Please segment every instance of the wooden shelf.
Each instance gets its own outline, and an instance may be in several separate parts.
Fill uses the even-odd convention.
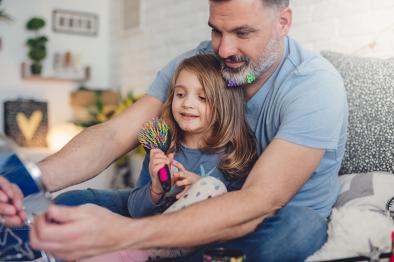
[[[83,78],[74,78],[58,77],[52,76],[34,75],[30,74],[28,65],[24,63],[22,63],[21,68],[21,75],[22,79],[29,81],[42,81],[63,82],[85,82],[89,80],[90,80],[90,67],[88,66],[84,68],[84,74]]]

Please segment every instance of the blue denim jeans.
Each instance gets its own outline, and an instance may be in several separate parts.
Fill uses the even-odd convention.
[[[128,210],[127,204],[128,197],[130,193],[131,189],[121,189],[117,190],[113,189],[104,190],[92,189],[90,188],[85,190],[75,190],[66,192],[61,194],[54,199],[54,202],[59,205],[76,206],[89,203],[98,205],[106,208],[110,210],[115,213],[125,216],[130,216]]]
[[[198,249],[187,257],[183,258],[162,260],[163,261],[202,261],[202,255],[205,249],[218,247],[240,249],[246,254],[247,261],[303,261],[321,247],[325,242],[327,238],[327,223],[325,219],[309,208],[292,206],[286,206],[259,225],[255,231],[243,237],[219,244],[212,244]],[[130,190],[101,190],[88,189],[67,192],[57,197],[54,201],[58,204],[69,205],[78,205],[88,203],[96,204],[107,208],[116,213],[126,216],[128,216],[127,205],[127,198]]]

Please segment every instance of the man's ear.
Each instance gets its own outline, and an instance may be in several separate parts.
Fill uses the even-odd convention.
[[[287,7],[280,10],[279,17],[279,32],[282,37],[287,35],[289,31],[292,24],[292,10],[288,7]]]

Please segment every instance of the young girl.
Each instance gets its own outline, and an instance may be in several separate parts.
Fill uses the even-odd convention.
[[[145,157],[142,170],[136,188],[131,191],[128,202],[129,212],[132,217],[140,217],[175,211],[202,200],[219,195],[225,192],[240,189],[246,177],[256,158],[256,144],[253,134],[246,124],[244,113],[244,95],[242,87],[227,87],[221,75],[219,62],[214,55],[197,55],[183,61],[178,67],[173,77],[166,102],[165,101],[162,117],[168,125],[171,133],[171,146],[169,151],[173,154],[165,155],[161,150],[151,150],[150,155]],[[154,250],[125,250],[89,259],[89,261],[145,261],[149,258],[154,259],[165,257],[176,257],[185,253],[185,249],[156,249]],[[174,182],[177,187],[183,187],[183,191],[177,194],[175,203],[171,192],[165,194],[160,184],[157,173],[160,168],[166,164],[178,169],[173,175]]]

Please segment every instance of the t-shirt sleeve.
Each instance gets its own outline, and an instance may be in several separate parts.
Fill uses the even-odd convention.
[[[146,154],[144,158],[141,171],[136,184],[137,187],[141,187],[151,182],[149,171],[149,160],[150,162],[149,154]]]
[[[242,177],[234,180],[230,180],[225,183],[227,188],[228,192],[233,191],[240,190],[245,182],[246,181],[246,177]]]
[[[280,124],[279,129],[275,137],[281,139],[297,144],[309,147],[329,150],[338,148],[338,142],[343,134],[343,128],[346,128],[347,118],[347,109],[346,94],[341,77],[333,72],[323,70],[296,77],[295,81],[291,82],[283,103],[280,109]]]
[[[213,53],[211,46],[210,41],[204,41],[199,44],[196,48],[186,52],[179,56],[174,59],[158,72],[154,80],[151,84],[146,94],[154,97],[158,99],[164,103],[167,96],[169,86],[173,75],[178,65],[185,59],[198,54],[207,53]]]
[[[163,197],[158,203],[154,203],[151,197],[150,190],[150,185],[148,184],[141,187],[137,187],[133,189],[130,193],[128,200],[128,210],[131,217],[142,217],[154,215],[163,212],[166,207],[166,203]]]

